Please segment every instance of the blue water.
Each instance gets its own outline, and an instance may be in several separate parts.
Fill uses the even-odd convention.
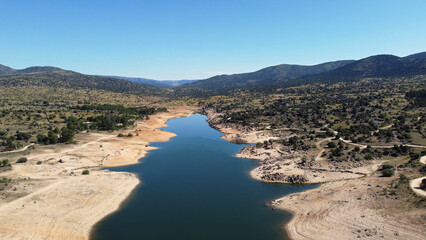
[[[250,178],[249,171],[257,166],[256,161],[248,159],[236,158],[235,154],[244,146],[230,143],[220,138],[223,134],[210,127],[205,120],[205,116],[197,114],[186,118],[171,119],[164,130],[176,133],[176,137],[165,143],[152,143],[160,149],[150,151],[140,164],[109,169],[113,171],[123,171],[135,173],[140,177],[143,183],[137,186],[129,198],[124,202],[119,210],[101,221],[93,229],[90,239],[141,239],[152,240],[169,239],[180,240],[201,239],[205,240],[212,239],[257,239],[288,239],[282,225],[292,217],[286,212],[274,210],[266,206],[267,202],[290,193],[312,188],[315,186],[293,186],[282,184],[263,183]]]

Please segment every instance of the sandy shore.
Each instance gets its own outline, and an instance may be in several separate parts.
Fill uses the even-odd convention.
[[[424,223],[421,219],[426,215],[424,210],[415,210],[394,211],[392,208],[393,200],[381,195],[379,192],[382,186],[386,185],[386,179],[370,177],[372,178],[365,178],[325,183],[315,189],[289,195],[272,202],[271,205],[277,208],[292,212],[294,215],[292,219],[286,226],[287,232],[292,239],[405,239],[423,239],[426,234],[426,229]]]
[[[371,161],[360,164],[347,163],[341,165],[331,164],[321,157],[322,149],[317,142],[317,152],[292,151],[277,144],[272,144],[266,148],[251,146],[245,148],[236,156],[258,160],[260,165],[251,171],[250,175],[255,179],[266,182],[279,182],[286,183],[303,178],[306,183],[322,183],[319,187],[308,191],[289,195],[269,203],[272,207],[292,212],[294,217],[284,226],[292,239],[423,239],[426,234],[426,226],[424,222],[426,214],[426,209],[405,209],[400,212],[400,206],[394,207],[398,200],[390,198],[381,194],[383,187],[389,185],[389,179],[377,177],[376,170],[384,161]],[[243,142],[254,144],[272,139],[295,136],[294,131],[283,131],[279,133],[270,131],[258,131],[251,129],[246,129],[236,126],[218,124],[219,114],[207,109],[206,113],[211,126],[226,134],[221,138],[233,142]],[[301,164],[301,158],[308,155],[316,156],[316,160],[307,165]]]
[[[168,119],[189,115],[193,110],[184,108],[175,108],[166,113],[161,113],[151,116],[149,120],[138,122],[134,128],[121,132],[125,135],[132,133],[133,137],[117,137],[118,132],[110,133],[84,133],[76,135],[77,145],[37,146],[35,150],[31,150],[31,154],[25,156],[30,160],[23,164],[14,164],[12,170],[0,173],[0,177],[10,178],[11,180],[8,190],[3,191],[0,200],[0,239],[88,239],[91,228],[94,224],[107,215],[118,209],[120,205],[140,182],[137,176],[129,173],[101,170],[100,166],[117,166],[137,163],[140,158],[153,148],[148,146],[149,142],[159,142],[168,141],[175,134],[157,129],[165,126]],[[90,175],[82,175],[83,169],[90,169]],[[8,157],[12,160],[21,156]]]

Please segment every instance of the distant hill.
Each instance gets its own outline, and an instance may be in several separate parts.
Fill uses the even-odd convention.
[[[64,70],[56,67],[46,66],[38,66],[30,67],[23,69],[19,70],[8,67],[0,64],[0,75],[9,74],[17,74],[28,73],[45,72],[62,71],[66,71]]]
[[[426,74],[426,62],[425,53],[419,53],[402,58],[392,55],[378,55],[365,58],[327,72],[301,78],[294,81],[295,84],[305,83],[320,82],[326,83],[354,81],[365,78],[397,77],[407,77]]]
[[[426,58],[426,52],[422,52],[420,53],[414,54],[404,57],[406,59],[421,58]]]
[[[17,71],[16,70],[11,73],[0,75],[0,86],[29,87],[53,87],[60,88],[83,89],[95,89],[116,92],[152,95],[163,95],[169,92],[166,88],[162,88],[144,84],[136,83],[120,79],[103,77],[97,76],[87,75],[52,67],[33,67]]]
[[[123,77],[121,76],[103,76],[106,77],[121,79],[137,83],[141,83],[150,85],[154,86],[163,87],[167,87],[169,88],[179,86],[184,84],[191,83],[198,81],[199,80],[157,80],[142,78]]]
[[[187,91],[192,88],[202,91],[225,91],[234,89],[251,87],[259,85],[290,81],[302,77],[312,75],[329,71],[354,62],[354,60],[345,60],[341,61],[329,62],[312,66],[296,65],[292,65],[284,64],[265,68],[255,72],[239,74],[215,76],[205,80],[201,80],[193,83],[185,84],[177,88],[186,88]],[[181,91],[185,91],[185,89],[181,89]]]
[[[17,70],[11,68],[7,66],[1,65],[0,63],[0,75],[5,74],[10,74],[14,72],[15,71]]]

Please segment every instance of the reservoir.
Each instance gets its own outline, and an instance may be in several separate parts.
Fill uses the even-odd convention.
[[[266,183],[254,180],[249,175],[249,171],[259,165],[255,160],[234,157],[244,145],[230,143],[220,138],[223,134],[209,126],[204,115],[195,114],[187,118],[179,118],[168,121],[168,127],[163,129],[178,135],[165,143],[151,143],[159,149],[150,151],[145,157],[141,159],[139,164],[108,169],[112,171],[125,171],[137,174],[142,182],[122,205],[118,211],[110,215],[95,225],[91,234],[91,239],[98,240],[112,239],[177,240],[209,240],[228,239],[261,240],[288,239],[282,225],[291,218],[291,214],[283,211],[273,210],[266,205],[267,202],[291,193],[313,188],[315,186],[296,186]]]

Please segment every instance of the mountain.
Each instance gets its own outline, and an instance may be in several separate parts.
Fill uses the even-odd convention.
[[[290,81],[305,76],[326,72],[354,62],[354,60],[345,60],[341,61],[329,62],[312,66],[296,65],[292,65],[284,64],[265,68],[255,72],[229,75],[223,75],[215,76],[206,80],[202,80],[180,86],[180,88],[184,88],[188,89],[191,88],[203,91],[209,90],[212,91],[225,91],[234,89],[251,87],[259,85]],[[180,90],[184,92],[184,89]]]
[[[56,67],[46,66],[38,66],[30,67],[23,69],[19,70],[8,67],[0,64],[0,75],[9,74],[19,74],[28,73],[45,72],[64,71],[66,70],[64,70]]]
[[[30,73],[47,72],[62,71],[66,71],[64,70],[56,67],[46,66],[33,66],[35,67],[30,67],[20,70],[16,70],[15,74],[16,73],[20,74],[25,73]]]
[[[121,76],[103,76],[106,77],[121,79],[137,83],[141,83],[150,85],[154,86],[163,87],[167,87],[169,88],[179,86],[184,84],[191,83],[198,81],[199,80],[157,80],[142,78],[123,77]]]
[[[82,89],[93,89],[104,90],[114,92],[130,93],[135,94],[158,95],[163,95],[169,92],[166,88],[157,87],[145,84],[135,83],[120,79],[96,76],[82,74],[75,72],[63,70],[58,70],[58,68],[50,67],[47,68],[43,67],[31,67],[33,68],[23,69],[31,73],[22,73],[22,71],[16,71],[11,74],[6,74],[0,75],[0,86],[27,87],[50,87],[59,88]]]
[[[0,64],[0,75],[6,74],[10,74],[16,71],[16,70],[6,66]]]
[[[327,83],[356,81],[360,79],[367,78],[403,77],[407,77],[426,74],[426,60],[425,53],[419,53],[402,58],[392,55],[378,55],[365,58],[327,72],[300,78],[296,80],[292,83],[297,84],[317,82]]]
[[[422,58],[426,58],[426,52],[422,52],[420,53],[414,54],[404,57],[406,59],[413,59]]]

